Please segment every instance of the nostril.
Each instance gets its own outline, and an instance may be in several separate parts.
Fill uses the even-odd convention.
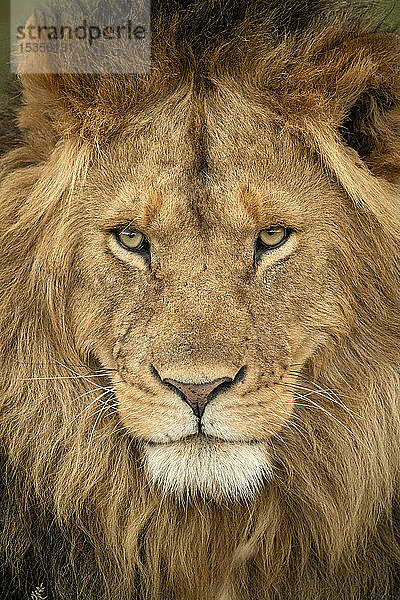
[[[168,378],[164,379],[163,382],[170,385],[179,390],[184,397],[184,399],[191,407],[194,412],[200,419],[203,414],[206,406],[211,399],[211,395],[220,385],[233,382],[230,377],[223,377],[225,378],[220,378],[213,381],[200,384],[187,383]]]

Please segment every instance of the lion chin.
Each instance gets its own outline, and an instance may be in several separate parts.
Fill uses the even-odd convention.
[[[153,484],[160,486],[165,493],[174,495],[181,499],[198,496],[219,501],[229,500],[234,501],[251,499],[260,489],[263,483],[272,477],[272,468],[265,442],[254,442],[248,443],[223,441],[199,436],[170,443],[154,444],[146,444],[144,451],[144,461],[147,474]]]

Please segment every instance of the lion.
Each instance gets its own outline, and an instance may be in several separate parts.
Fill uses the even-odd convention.
[[[17,114],[22,140],[1,158],[0,331],[1,377],[1,597],[11,600],[42,596],[54,600],[393,600],[400,596],[399,480],[400,476],[400,275],[398,262],[400,229],[400,41],[371,10],[339,2],[197,1],[154,2],[152,9],[152,64],[149,74],[21,74],[22,102]]]

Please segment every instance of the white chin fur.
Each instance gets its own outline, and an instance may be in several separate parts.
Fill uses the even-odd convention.
[[[153,484],[159,484],[165,493],[173,494],[185,499],[189,496],[199,495],[205,498],[211,498],[215,500],[229,500],[234,501],[251,499],[258,491],[264,480],[271,477],[272,471],[267,449],[263,443],[252,444],[228,442],[195,438],[177,442],[144,446],[144,459],[147,472]]]

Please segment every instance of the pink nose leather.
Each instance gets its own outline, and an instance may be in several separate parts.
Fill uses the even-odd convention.
[[[200,384],[185,383],[167,378],[162,381],[168,383],[178,389],[185,397],[186,402],[190,405],[195,414],[200,418],[204,412],[205,408],[210,399],[209,396],[213,390],[223,383],[233,381],[228,377],[220,378],[213,381]]]

